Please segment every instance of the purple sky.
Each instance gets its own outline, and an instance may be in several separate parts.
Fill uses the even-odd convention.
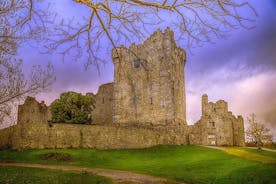
[[[201,95],[207,93],[210,101],[215,101],[222,99],[228,101],[229,108],[235,115],[242,114],[245,120],[250,113],[255,113],[260,120],[268,125],[273,131],[275,138],[276,132],[276,30],[276,1],[272,0],[261,1],[257,0],[250,1],[257,11],[259,15],[256,19],[256,28],[252,30],[246,30],[242,29],[231,31],[230,36],[226,39],[214,39],[214,44],[210,43],[192,50],[192,54],[188,52],[187,63],[185,68],[187,104],[187,118],[188,124],[193,124],[200,118],[201,102]],[[101,66],[100,75],[98,73],[97,69],[92,66],[87,70],[84,70],[84,61],[80,61],[76,62],[68,58],[64,61],[56,55],[40,55],[38,49],[26,45],[19,50],[19,57],[24,60],[26,70],[33,64],[40,64],[45,65],[49,61],[54,65],[57,79],[51,90],[46,93],[36,96],[40,100],[44,100],[49,104],[62,92],[71,90],[84,93],[89,92],[97,92],[99,85],[113,81],[113,65],[111,61]],[[55,4],[55,9],[59,11],[65,16],[72,12],[76,12],[72,3],[62,0]]]

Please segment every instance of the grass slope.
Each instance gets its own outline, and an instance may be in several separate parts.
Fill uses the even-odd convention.
[[[239,149],[243,149],[249,152],[254,153],[268,157],[270,157],[276,159],[276,152],[269,151],[263,150],[259,150],[256,148],[254,149],[250,148],[252,149],[248,148],[241,148]]]
[[[276,153],[270,152],[269,151],[253,150],[242,148],[226,148],[225,151],[230,154],[247,159],[258,161],[264,163],[272,163],[276,164]]]
[[[63,184],[67,183],[96,184],[102,183],[100,184],[112,184],[112,181],[104,177],[100,176],[93,175],[87,174],[82,174],[70,172],[66,172],[56,171],[44,169],[31,168],[13,167],[0,167],[0,183],[11,184],[9,183],[20,184],[38,184],[36,183],[43,184]]]
[[[229,154],[223,151],[197,146],[160,146],[146,149],[118,150],[100,150],[78,149],[33,150],[19,151],[0,151],[0,161],[27,162],[46,164],[53,164],[76,165],[80,166],[117,169],[133,171],[153,175],[169,178],[181,181],[185,181],[191,183],[276,183],[276,164],[266,164]],[[71,154],[72,160],[68,162],[62,162],[54,160],[42,160],[41,157],[44,154],[51,153],[54,152]]]

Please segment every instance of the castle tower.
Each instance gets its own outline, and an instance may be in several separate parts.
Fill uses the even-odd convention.
[[[113,123],[124,125],[130,125],[134,124],[139,125],[186,125],[186,112],[184,76],[184,68],[186,61],[186,55],[184,51],[176,45],[173,32],[167,28],[164,33],[158,30],[140,45],[131,45],[129,49],[122,47],[114,49],[112,54],[114,65],[114,87],[113,98],[114,102],[113,107]]]
[[[206,113],[208,102],[208,96],[209,95],[206,94],[202,95],[202,115],[205,115]]]

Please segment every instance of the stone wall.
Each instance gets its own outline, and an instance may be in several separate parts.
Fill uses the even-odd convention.
[[[174,127],[170,128],[166,127],[146,127],[133,126],[129,127],[125,126],[124,127],[107,125],[91,125],[69,124],[64,124],[60,123],[56,124],[49,124],[46,119],[50,117],[48,107],[43,102],[39,103],[34,98],[28,97],[23,105],[19,105],[18,118],[18,124],[12,127],[0,130],[0,148],[11,147],[15,149],[33,149],[56,148],[86,148],[109,149],[116,149],[139,148],[149,147],[161,144],[171,144],[175,145],[186,144],[185,129],[180,127],[177,129]]]
[[[14,129],[15,126],[11,126],[13,127],[10,127],[0,130],[0,149],[2,149],[11,148],[12,146],[13,135],[15,131],[15,127]]]
[[[228,104],[224,100],[220,100],[215,103],[211,102],[208,102],[208,96],[203,94],[202,99],[202,115],[200,120],[194,125],[189,128],[189,142],[192,144],[213,145],[226,146],[244,146],[244,124],[242,116],[235,117],[232,112],[228,111]]]
[[[30,123],[23,128],[25,129],[18,129],[16,130],[12,140],[12,147],[15,149],[28,149],[61,148],[86,148],[109,149],[143,148],[163,144],[170,144],[177,145],[186,144],[186,139],[180,135],[185,134],[182,130],[162,130],[146,129],[135,127],[118,127],[112,126],[90,125],[55,124],[51,126],[51,127],[44,123]]]
[[[186,125],[186,116],[184,80],[184,67],[186,60],[185,52],[180,48],[176,46],[172,30],[166,29],[164,33],[158,30],[143,43],[139,45],[132,44],[129,49],[122,47],[113,49],[114,75],[114,123],[123,125],[143,124],[156,126],[157,125],[172,125],[172,124],[184,126]]]
[[[92,114],[92,124],[110,124],[112,123],[113,113],[113,83],[108,83],[100,86],[98,91],[96,95],[92,95],[95,100],[95,109],[93,109]]]

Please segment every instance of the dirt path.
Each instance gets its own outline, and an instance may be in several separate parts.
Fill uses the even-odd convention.
[[[127,171],[116,170],[108,169],[90,168],[74,166],[69,166],[49,165],[36,164],[28,163],[1,163],[0,161],[0,166],[13,166],[24,167],[39,168],[55,170],[66,171],[74,171],[83,173],[94,174],[107,177],[113,179],[116,183],[120,183],[129,184],[129,183],[134,184],[179,184],[181,183],[177,182],[163,178],[141,174],[131,172]]]
[[[262,146],[262,150],[273,152],[276,152],[276,150],[275,149],[263,148]],[[256,151],[257,147],[245,147],[251,149],[255,149]]]

